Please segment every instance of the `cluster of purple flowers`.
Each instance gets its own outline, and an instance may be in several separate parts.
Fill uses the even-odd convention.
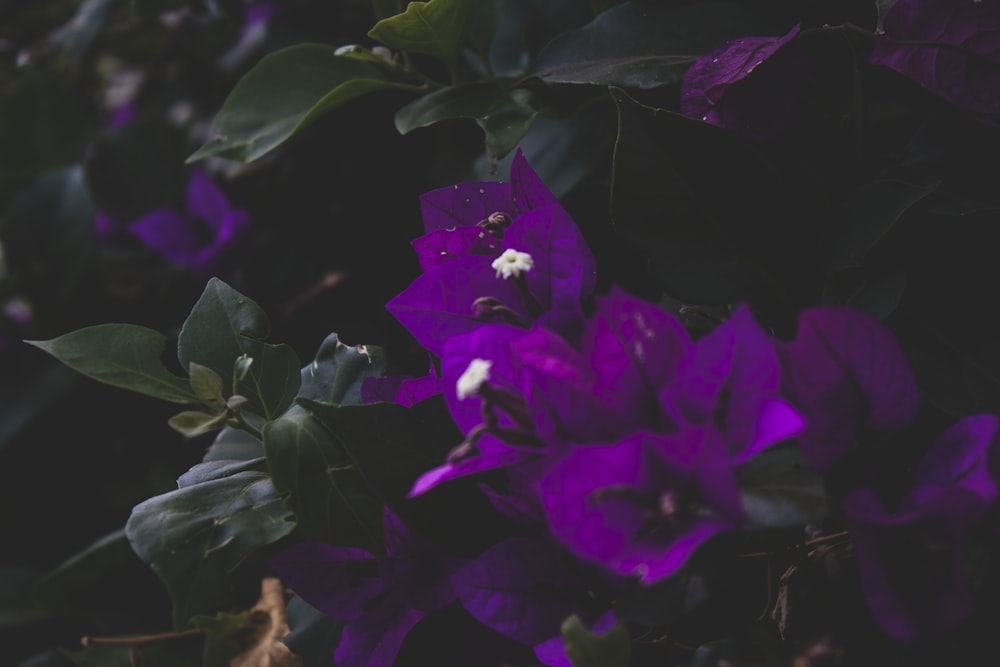
[[[532,648],[545,665],[568,665],[557,634],[561,621],[574,612],[599,630],[613,625],[614,587],[632,576],[649,585],[678,573],[704,543],[720,533],[755,529],[738,481],[740,468],[771,447],[796,447],[819,475],[834,469],[871,433],[898,431],[913,422],[921,403],[915,380],[893,335],[873,318],[847,307],[829,306],[803,310],[794,340],[782,342],[765,332],[747,306],[740,306],[716,329],[695,342],[677,317],[616,288],[595,296],[595,261],[576,225],[517,152],[508,183],[467,183],[427,193],[421,200],[427,234],[413,242],[424,272],[387,306],[437,361],[426,378],[372,378],[365,382],[363,398],[411,405],[441,393],[464,438],[440,465],[418,477],[410,494],[417,497],[452,479],[493,471],[481,488],[498,511],[550,537],[506,539],[472,560],[452,558],[419,539],[388,510],[385,523],[388,556],[382,560],[360,550],[306,542],[287,551],[272,564],[304,599],[347,624],[335,659],[345,667],[390,665],[408,632],[423,618],[453,604],[498,633]],[[838,509],[850,532],[867,601],[876,621],[894,638],[916,638],[946,631],[969,616],[972,604],[963,569],[964,537],[981,522],[997,496],[994,444],[1000,432],[999,418],[982,414],[960,420],[933,444],[915,475],[910,493],[890,508],[872,488],[851,490]],[[609,582],[605,596],[587,596],[566,561],[598,564]]]

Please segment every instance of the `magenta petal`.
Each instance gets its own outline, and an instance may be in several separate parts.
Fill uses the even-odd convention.
[[[845,499],[844,508],[858,561],[865,597],[875,619],[887,634],[897,639],[921,639],[941,635],[968,617],[973,611],[971,595],[965,580],[963,535],[980,509],[979,498],[961,487],[941,491],[932,501],[913,511],[897,516],[888,514],[873,491],[866,489],[856,490]]]
[[[222,226],[223,220],[230,211],[230,206],[225,196],[207,173],[201,170],[194,170],[191,174],[187,188],[187,210],[189,215],[202,221],[214,234],[218,234]]]
[[[144,215],[129,225],[129,231],[149,247],[175,263],[187,265],[202,247],[202,243],[192,227],[191,222],[173,210],[161,209]]]
[[[937,439],[925,456],[915,476],[914,490],[903,503],[904,508],[914,508],[927,501],[928,492],[924,490],[951,487],[963,488],[979,497],[984,510],[997,499],[998,491],[997,483],[990,471],[989,458],[1000,437],[1000,418],[993,415],[976,415],[962,419],[953,425]]]
[[[366,615],[366,604],[380,595],[384,590],[384,585],[378,574],[375,557],[360,548],[337,547],[315,540],[306,540],[283,550],[269,560],[269,564],[287,586],[291,588],[309,604],[331,617],[343,619],[356,619]]]
[[[620,410],[627,414],[636,427],[657,427],[660,414],[656,396],[660,388],[672,381],[680,363],[689,353],[692,343],[682,324],[667,312],[640,299],[635,298],[614,287],[608,297],[597,298],[597,308],[586,329],[583,342],[584,353],[589,359],[599,386]]]
[[[771,131],[776,119],[780,121],[784,116],[780,111],[786,111],[792,106],[796,87],[797,73],[791,58],[781,58],[782,52],[799,34],[799,25],[781,37],[742,37],[705,55],[691,66],[685,74],[681,90],[680,109],[683,114],[752,136],[763,136]],[[769,105],[766,109],[761,107],[762,102]]]
[[[364,380],[361,387],[361,399],[363,403],[388,402],[410,407],[426,399],[441,393],[441,378],[431,376],[416,378],[401,376],[385,376],[383,377],[369,377]]]
[[[883,24],[885,34],[877,37],[871,55],[871,63],[888,67],[913,80],[934,94],[967,111],[980,114],[1000,114],[1000,5],[994,0],[959,2],[952,0],[897,0],[886,13]]]
[[[334,658],[338,667],[391,667],[408,633],[426,614],[412,608],[391,612],[379,610],[345,626],[335,653]]]
[[[445,341],[450,337],[470,332],[486,323],[474,314],[473,303],[481,297],[494,297],[523,317],[527,317],[520,295],[512,282],[496,278],[491,258],[483,256],[465,256],[435,267],[417,278],[409,287],[390,301],[386,307],[430,353],[442,356]]]
[[[602,487],[625,485],[636,487],[641,484],[643,456],[641,439],[634,438],[614,445],[594,445],[570,449],[539,481],[540,498],[553,534],[576,554],[588,560],[609,564],[615,563],[621,553],[628,545],[631,537],[642,527],[643,521],[641,514],[623,498],[609,498],[598,505],[590,501],[592,494]]]
[[[530,166],[523,154],[522,150],[518,148],[511,164],[510,192],[515,206],[520,213],[558,203],[557,199],[548,189]]]
[[[438,189],[424,193],[420,198],[421,209],[425,230],[429,232],[456,227],[473,226],[489,217],[492,213],[501,212],[513,219],[516,213],[511,197],[510,187],[507,183],[493,182],[468,182]]]
[[[451,581],[461,603],[470,614],[485,625],[524,644],[535,645],[557,633],[563,621],[582,607],[586,600],[581,582],[570,575],[566,556],[548,544],[531,538],[512,538],[499,543],[452,575]]]
[[[420,266],[425,271],[460,256],[475,254],[489,256],[491,260],[499,256],[502,252],[500,239],[488,233],[482,227],[470,226],[434,230],[412,241],[411,245],[417,253]]]
[[[596,262],[576,224],[562,206],[554,205],[532,210],[519,217],[504,234],[504,247],[531,254],[535,267],[527,273],[527,282],[530,293],[547,309],[566,309],[576,311],[580,309],[581,300],[591,294],[596,284]]]
[[[799,435],[806,428],[806,422],[803,416],[788,403],[780,399],[775,399],[766,400],[761,407],[754,426],[753,436],[747,447],[734,456],[733,463],[737,465],[746,462],[769,447],[782,441]]]
[[[804,455],[817,471],[823,472],[844,456],[864,426],[879,431],[895,431],[907,425],[918,412],[920,400],[919,392],[902,350],[891,332],[869,315],[848,307],[822,307],[806,310],[800,316],[798,334],[794,341],[781,347],[784,381],[792,403],[804,413],[808,426],[799,439]]]
[[[488,382],[492,385],[518,396],[522,394],[522,373],[517,363],[514,345],[516,341],[527,335],[528,331],[509,325],[482,325],[467,334],[455,336],[445,342],[441,360],[441,381],[445,399],[454,420],[464,434],[482,423],[481,400],[475,397],[468,397],[460,401],[456,394],[456,384],[474,359],[486,360],[491,364]],[[502,427],[515,424],[507,415],[499,410],[498,415]]]
[[[415,482],[408,496],[412,498],[427,492],[439,484],[448,480],[515,465],[536,458],[536,454],[522,450],[509,449],[497,444],[494,448],[488,449],[484,446],[485,439],[479,442],[481,453],[470,458],[454,464],[448,463],[433,469],[421,475]]]

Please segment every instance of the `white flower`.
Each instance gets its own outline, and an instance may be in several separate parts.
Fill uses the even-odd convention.
[[[533,260],[530,254],[517,251],[514,249],[506,249],[502,255],[493,261],[491,266],[496,270],[496,277],[500,279],[501,275],[505,280],[512,276],[519,277],[521,273],[529,271],[533,268],[534,264]]]
[[[458,399],[461,400],[477,395],[481,386],[490,376],[489,372],[492,365],[492,361],[476,358],[470,362],[468,367],[460,377],[456,383],[456,394]]]

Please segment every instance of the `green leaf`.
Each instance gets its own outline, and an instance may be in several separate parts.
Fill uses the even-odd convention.
[[[260,470],[264,462],[258,459],[244,462],[222,461],[198,464],[178,480],[179,489],[148,499],[134,508],[125,528],[130,545],[142,560],[150,565],[166,586],[173,602],[173,622],[176,630],[183,629],[194,614],[214,612],[228,603],[229,577],[247,557],[290,534],[295,526],[268,475]]]
[[[551,83],[610,85],[633,88],[654,88],[678,83],[689,66],[705,53],[734,38],[757,33],[759,24],[754,15],[738,4],[721,2],[704,2],[682,7],[661,6],[654,3],[627,2],[602,13],[586,26],[560,34],[543,49],[528,76],[534,76]]]
[[[606,633],[598,635],[589,631],[575,614],[564,622],[561,629],[567,655],[575,667],[628,667],[632,646],[627,628],[620,623]]]
[[[413,483],[420,474],[442,463],[450,448],[461,442],[462,437],[438,397],[409,408],[390,403],[341,406],[299,398],[299,404],[319,418],[340,444],[376,493],[395,509],[404,504]]]
[[[200,411],[186,411],[176,414],[167,421],[169,426],[186,437],[193,437],[222,428],[228,416],[225,411],[216,414],[212,414]]]
[[[774,448],[764,451],[738,470],[738,481],[744,510],[753,527],[772,528],[798,526],[818,521],[826,516],[828,508],[822,477],[809,466],[797,446]]]
[[[896,180],[883,180],[866,184],[853,193],[842,206],[839,222],[836,226],[839,237],[834,249],[833,264],[835,268],[841,268],[860,265],[867,254],[911,208],[937,190],[939,183],[919,185]]]
[[[369,31],[368,36],[392,48],[428,55],[437,58],[446,64],[450,70],[454,69],[457,56],[465,35],[466,27],[474,3],[470,0],[429,0],[429,2],[410,2],[403,13],[380,21]]]
[[[445,88],[417,99],[400,109],[395,116],[396,129],[402,134],[446,120],[461,118],[476,119],[485,132],[487,149],[492,159],[499,159],[514,149],[530,128],[533,121],[539,114],[552,112],[535,93],[525,88],[509,89],[494,82],[478,82]]]
[[[300,44],[267,55],[237,83],[212,124],[216,135],[187,159],[189,163],[212,155],[247,162],[258,159],[322,116],[349,101],[372,92],[402,87],[387,77],[386,69],[377,63],[353,58],[336,56],[334,47],[316,44]]]
[[[361,386],[365,378],[382,376],[385,371],[385,352],[379,347],[362,345],[356,346],[347,345],[340,341],[337,333],[332,333],[322,342],[313,362],[302,368],[302,378],[299,397],[323,402],[341,404],[361,404]]]
[[[322,424],[302,408],[295,406],[281,417],[265,425],[263,433],[268,465],[276,488],[285,498],[286,505],[295,515],[300,529],[308,536],[341,546],[356,546],[373,553],[384,552],[382,540],[383,504],[373,493],[348,455]]]
[[[188,368],[194,363],[210,368],[222,377],[229,377],[242,355],[249,355],[253,360],[244,379],[239,382],[235,393],[248,397],[250,409],[268,420],[275,418],[290,406],[300,387],[300,365],[294,350],[286,345],[271,345],[262,341],[269,335],[269,322],[265,313],[258,305],[217,278],[212,278],[184,324],[178,339],[178,357],[183,367]]]
[[[151,329],[131,324],[106,324],[84,328],[47,341],[25,341],[47,352],[78,372],[104,383],[175,403],[184,404],[198,403],[199,399],[191,389],[187,381],[170,373],[160,360],[167,337]]]
[[[211,404],[212,402],[225,400],[223,393],[223,382],[221,376],[211,369],[198,363],[192,362],[189,366],[188,370],[192,389],[197,396],[203,401]]]

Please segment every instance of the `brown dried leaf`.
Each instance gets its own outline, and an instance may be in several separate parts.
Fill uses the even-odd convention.
[[[229,661],[230,667],[302,667],[302,658],[294,653],[280,640],[291,631],[287,622],[283,585],[278,578],[269,577],[261,581],[261,597],[251,610],[247,620],[246,633],[241,639],[240,646],[241,652]]]

